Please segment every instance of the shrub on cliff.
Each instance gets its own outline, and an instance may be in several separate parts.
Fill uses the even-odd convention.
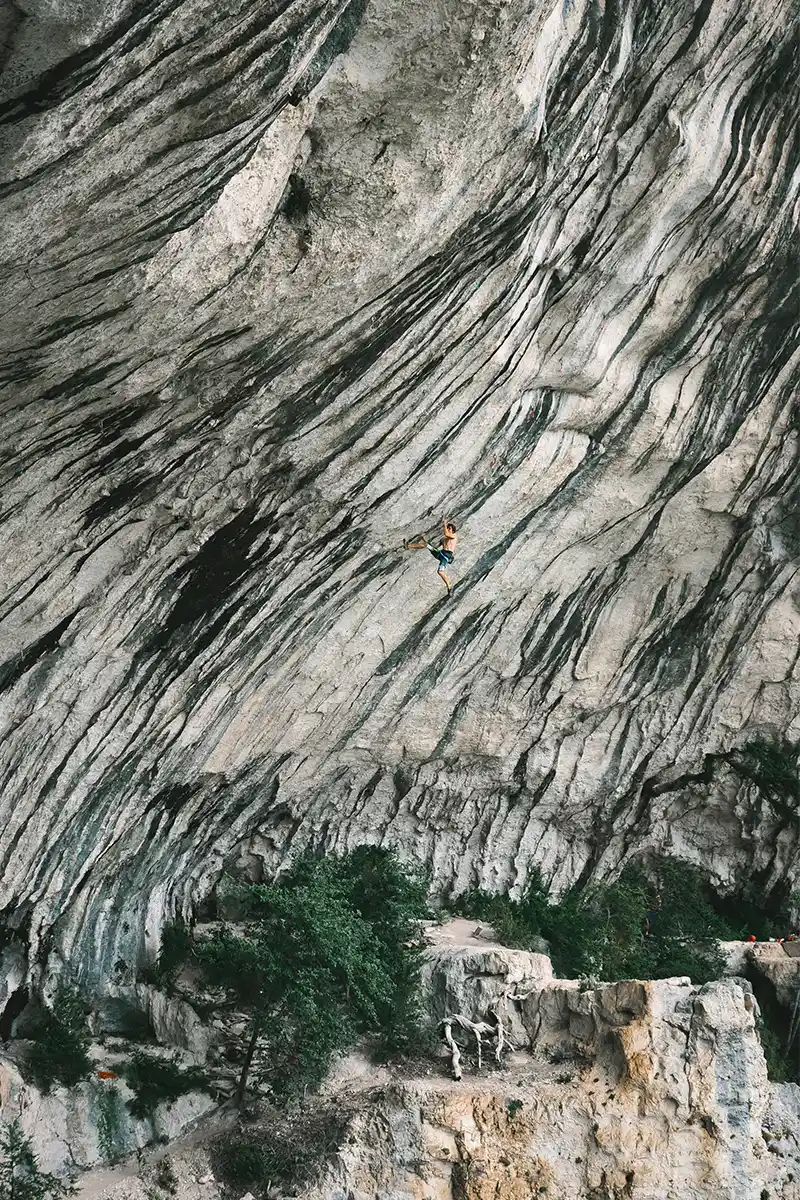
[[[93,1067],[87,1053],[91,1040],[83,1002],[78,992],[70,988],[61,988],[56,995],[52,1009],[46,1010],[34,1035],[34,1042],[27,1059],[25,1074],[46,1094],[56,1082],[71,1087],[87,1077]]]
[[[800,745],[785,742],[776,744],[762,739],[752,739],[743,746],[722,756],[738,774],[756,785],[762,793],[781,811],[788,815],[793,815],[800,797]]]
[[[215,1174],[240,1195],[244,1190],[267,1194],[277,1186],[290,1184],[293,1191],[310,1181],[324,1161],[339,1148],[350,1113],[340,1097],[334,1102],[314,1100],[292,1112],[270,1110],[256,1125],[248,1125],[218,1140],[212,1147]]]
[[[172,1060],[150,1054],[142,1050],[134,1050],[130,1061],[123,1069],[124,1078],[136,1095],[128,1102],[128,1107],[133,1116],[140,1118],[152,1117],[159,1103],[171,1103],[182,1095],[194,1090],[209,1091],[209,1081],[207,1075],[199,1068],[182,1068]]]
[[[59,1200],[74,1193],[75,1189],[73,1185],[39,1169],[38,1161],[31,1142],[24,1134],[18,1117],[0,1129],[0,1200]]]
[[[364,846],[343,857],[302,858],[279,884],[244,887],[245,914],[235,927],[222,926],[213,936],[197,938],[187,947],[187,957],[213,990],[218,1011],[245,1012],[248,1019],[242,1067],[236,1094],[239,1105],[244,1099],[253,1063],[258,1056],[261,1079],[276,1102],[316,1087],[324,1077],[334,1054],[350,1047],[363,1034],[377,1035],[392,1052],[409,1048],[422,1025],[419,992],[422,940],[420,921],[427,913],[425,880],[402,865],[392,853]]]
[[[688,974],[695,983],[720,977],[725,965],[716,940],[737,936],[737,932],[714,909],[706,897],[700,874],[687,865],[667,860],[654,868],[649,878],[639,867],[628,867],[616,882],[571,889],[555,901],[537,874],[519,902],[477,891],[459,898],[454,907],[465,915],[490,920],[500,941],[530,949],[542,938],[548,942],[555,972],[565,978],[588,976],[610,981],[625,978],[661,978]]]

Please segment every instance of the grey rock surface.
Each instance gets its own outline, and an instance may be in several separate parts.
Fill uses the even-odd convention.
[[[0,1114],[4,1122],[19,1117],[25,1134],[33,1142],[41,1169],[76,1176],[81,1170],[113,1162],[154,1141],[171,1141],[190,1130],[214,1109],[215,1101],[204,1093],[190,1092],[169,1103],[157,1103],[151,1118],[139,1119],[130,1114],[127,1103],[134,1095],[123,1079],[110,1080],[92,1077],[71,1088],[57,1086],[45,1096],[35,1087],[24,1082],[14,1064],[4,1060],[0,1062]]]
[[[476,922],[457,919],[429,930],[422,972],[422,990],[429,1019],[437,1024],[449,1015],[460,1014],[474,1021],[485,1021],[493,1011],[500,1017],[506,1034],[516,1047],[528,1047],[531,1033],[521,1018],[518,1004],[510,997],[523,996],[553,979],[552,963],[547,955],[503,946],[492,939],[490,928],[483,930]]]
[[[672,850],[709,866],[722,885],[754,875],[767,890],[797,879],[794,811],[741,779],[725,756],[752,737],[798,736],[797,204],[797,0],[620,0],[439,0],[225,0],[161,0],[149,6],[39,3],[17,7],[8,22],[0,197],[1,298],[0,911],[28,936],[40,983],[64,967],[94,982],[155,953],[164,915],[187,914],[227,864],[260,875],[303,847],[382,841],[429,862],[439,887],[520,889],[536,864],[559,885],[610,871],[636,849]],[[443,509],[460,523],[454,600],[447,602],[428,555],[403,554],[402,537],[434,528]]]
[[[763,1055],[756,1035],[754,998],[733,979],[696,987],[677,979],[648,982],[627,981],[581,992],[573,981],[544,982],[527,1012],[538,1014],[535,1042],[543,1048],[566,1036],[586,1055],[582,1063],[555,1067],[537,1061],[522,1068],[465,1076],[460,1082],[437,1079],[414,1080],[384,1090],[352,1125],[335,1161],[318,1184],[302,1193],[311,1200],[361,1198],[444,1200],[456,1196],[518,1200],[541,1193],[565,1200],[630,1196],[648,1200],[754,1200],[764,1192],[797,1200],[793,1155],[768,1151],[767,1120],[777,1129],[796,1130],[791,1097],[778,1097],[767,1119],[767,1081]]]

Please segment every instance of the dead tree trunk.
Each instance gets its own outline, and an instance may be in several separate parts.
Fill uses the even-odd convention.
[[[456,1025],[473,1034],[476,1044],[478,1070],[482,1069],[482,1051],[483,1045],[482,1038],[484,1034],[495,1036],[496,1031],[490,1024],[481,1021],[475,1022],[465,1017],[461,1014],[450,1014],[441,1021],[444,1037],[451,1052],[451,1060],[454,1079],[461,1079],[460,1052],[452,1034],[452,1026]]]
[[[444,1021],[444,1038],[451,1052],[451,1066],[454,1080],[461,1080],[462,1074],[460,1063],[461,1056],[459,1048],[452,1035],[452,1024],[448,1021]]]
[[[244,1061],[235,1096],[235,1104],[237,1109],[241,1109],[243,1105],[250,1071],[261,1029],[262,1021],[259,1014],[253,1017],[253,1026],[245,1055]]]

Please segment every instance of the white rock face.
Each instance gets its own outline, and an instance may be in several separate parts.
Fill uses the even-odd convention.
[[[769,1084],[757,1029],[757,1006],[747,984],[735,978],[695,987],[686,980],[628,981],[582,989],[578,982],[553,979],[546,957],[512,950],[493,942],[470,946],[475,923],[457,922],[431,931],[433,941],[426,968],[431,1016],[437,1018],[442,1003],[457,1000],[463,1013],[476,1020],[486,1015],[485,1004],[499,1007],[517,1045],[498,1069],[488,1053],[480,1071],[471,1053],[464,1052],[462,1080],[446,1079],[445,1059],[406,1064],[399,1078],[357,1053],[339,1062],[324,1086],[325,1101],[337,1111],[355,1111],[333,1159],[320,1164],[321,1176],[301,1193],[305,1200],[525,1200],[541,1194],[571,1200],[755,1200],[763,1195],[800,1199],[800,1087]],[[96,1081],[72,1095],[37,1101],[24,1118],[54,1163],[63,1152],[67,1105],[83,1112],[82,1143],[71,1124],[69,1146],[92,1162],[91,1132],[85,1129],[87,1095],[102,1085]],[[184,1146],[174,1150],[178,1200],[197,1200],[197,1185],[209,1186],[208,1200],[219,1200],[221,1188],[204,1164],[201,1170]],[[146,1174],[137,1179],[126,1176],[105,1182],[115,1200],[147,1200]],[[91,1176],[86,1184],[91,1195],[106,1193]],[[17,1101],[3,1094],[3,1116]],[[508,989],[512,978],[525,986]]]
[[[426,952],[422,975],[422,990],[431,1021],[438,1023],[448,1015],[461,1014],[472,1020],[484,1020],[494,1008],[500,1013],[507,1033],[518,1046],[528,1045],[529,1032],[521,1018],[519,1007],[508,998],[523,995],[553,979],[552,964],[547,955],[509,948],[493,941],[491,928],[482,929],[475,921],[456,919],[428,931],[429,947]]]
[[[561,1045],[560,1064],[535,1059],[504,1072],[465,1077],[461,1083],[427,1079],[386,1090],[354,1124],[335,1164],[308,1197],[318,1200],[463,1197],[472,1200],[553,1195],[562,1200],[583,1200],[587,1197],[631,1197],[637,1200],[753,1200],[764,1186],[774,1195],[797,1197],[790,1161],[768,1151],[763,1132],[768,1090],[763,1055],[756,1035],[753,997],[736,982],[728,980],[698,988],[679,981],[620,983],[580,992],[576,984],[560,981],[543,984],[523,1007],[535,1050]],[[581,1064],[568,1060],[568,1045],[585,1056]],[[783,1120],[796,1132],[796,1112]]]
[[[204,1062],[209,1048],[214,1040],[213,1032],[202,1021],[190,1004],[176,997],[169,996],[156,988],[145,984],[137,984],[135,990],[135,1001],[141,1012],[146,1015],[158,1042],[163,1045],[177,1047],[191,1053],[199,1064]]]
[[[97,984],[156,952],[163,916],[188,911],[228,863],[267,872],[299,848],[384,841],[430,863],[440,887],[523,888],[535,863],[559,885],[611,870],[637,849],[672,850],[709,866],[723,885],[754,876],[767,891],[797,883],[798,828],[792,808],[744,783],[725,756],[752,737],[800,736],[798,712],[797,307],[796,0],[674,0],[558,0],[330,0],[326,5],[168,0],[154,7],[65,3],[14,15],[3,108],[0,252],[4,264],[0,644],[0,911],[28,937],[37,973],[66,970]],[[443,509],[459,523],[455,598],[447,603],[429,554],[404,554],[401,538],[422,529],[433,536]]]
[[[122,1079],[109,1080],[93,1077],[73,1088],[56,1087],[47,1095],[42,1095],[35,1087],[25,1084],[13,1064],[3,1060],[0,1064],[0,1124],[19,1117],[25,1134],[32,1140],[42,1170],[78,1175],[82,1168],[94,1167],[120,1158],[156,1139],[173,1140],[192,1126],[216,1105],[207,1094],[193,1092],[177,1098],[173,1103],[157,1105],[153,1121],[133,1118],[125,1105],[134,1094]]]

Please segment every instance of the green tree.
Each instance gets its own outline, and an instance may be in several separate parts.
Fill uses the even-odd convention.
[[[161,1103],[171,1104],[179,1097],[193,1090],[209,1092],[209,1081],[205,1072],[197,1067],[181,1068],[176,1061],[151,1054],[138,1048],[133,1053],[130,1061],[123,1069],[125,1080],[135,1094],[128,1102],[128,1109],[134,1117],[142,1119],[154,1116],[157,1106]]]
[[[45,1200],[48,1196],[58,1200],[74,1193],[75,1189],[71,1183],[64,1182],[54,1175],[40,1171],[37,1158],[31,1142],[24,1134],[18,1118],[0,1130],[0,1200]]]
[[[112,1163],[120,1157],[124,1149],[124,1135],[122,1126],[123,1102],[119,1090],[113,1083],[108,1085],[103,1081],[98,1081],[96,1096],[97,1103],[96,1120],[99,1146],[105,1160]]]
[[[567,978],[587,976],[610,981],[626,978],[663,978],[685,974],[700,984],[723,974],[724,961],[716,940],[735,937],[738,931],[716,912],[708,898],[706,885],[698,872],[687,864],[666,860],[650,867],[628,866],[615,882],[571,889],[553,901],[540,875],[535,875],[520,902],[476,891],[456,901],[457,911],[493,922],[499,939],[526,948],[536,948],[540,938],[547,941],[556,974]]]
[[[88,1051],[91,1040],[82,999],[76,990],[62,987],[56,995],[52,1009],[45,1012],[35,1035],[35,1039],[28,1058],[28,1073],[32,1079],[46,1094],[56,1082],[71,1088],[87,1076],[92,1069]]]
[[[420,980],[425,942],[421,922],[430,915],[428,901],[429,879],[422,869],[401,861],[394,852],[371,846],[360,846],[342,857],[301,858],[283,884],[294,888],[315,878],[336,893],[370,926],[374,941],[374,950],[391,984],[390,1001],[377,1006],[378,1027],[383,1048],[386,1053],[410,1053],[419,1043],[424,1020],[421,997]]]
[[[265,1080],[276,1101],[319,1085],[334,1054],[351,1046],[360,1034],[381,1034],[395,1050],[410,1042],[414,1026],[419,1024],[420,919],[427,914],[424,879],[403,867],[392,853],[364,847],[343,858],[302,858],[279,884],[247,887],[248,913],[243,921],[194,942],[189,955],[216,993],[218,1007],[247,1013],[246,1049],[236,1092],[237,1104],[243,1103],[257,1049],[266,1057]]]

